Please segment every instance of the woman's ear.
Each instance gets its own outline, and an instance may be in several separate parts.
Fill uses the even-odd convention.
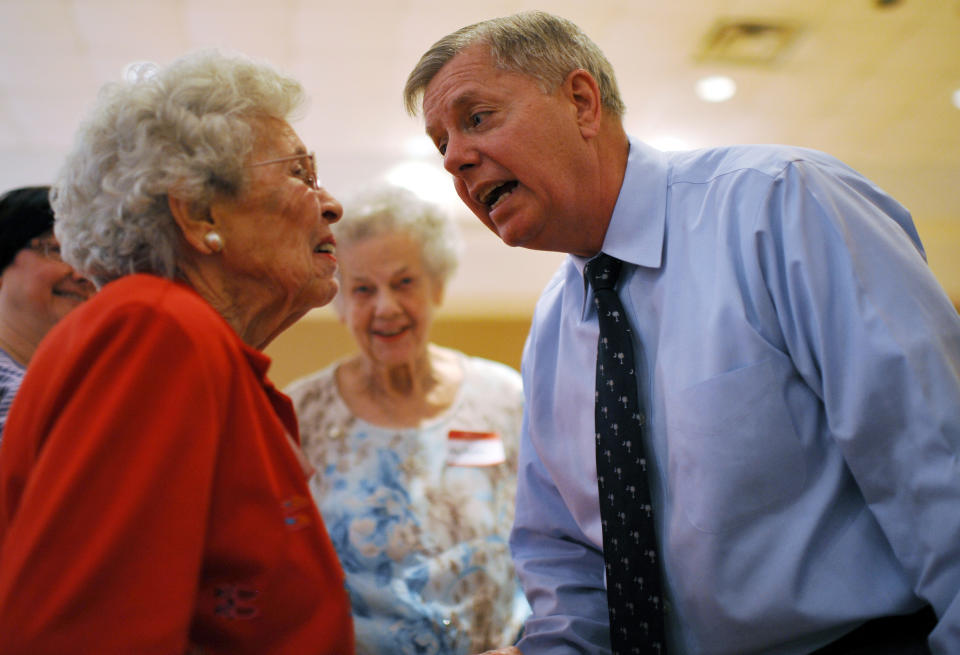
[[[432,295],[432,299],[435,305],[439,307],[442,303],[444,297],[445,289],[445,283],[441,281],[437,281],[433,283]]]
[[[185,240],[195,249],[202,253],[208,254],[216,251],[206,236],[216,228],[209,210],[200,208],[198,204],[168,193],[168,206],[175,222],[179,228]]]
[[[575,69],[569,73],[562,86],[565,93],[576,108],[577,121],[584,138],[591,138],[596,136],[600,131],[603,108],[599,87],[594,77],[587,71],[583,69]]]

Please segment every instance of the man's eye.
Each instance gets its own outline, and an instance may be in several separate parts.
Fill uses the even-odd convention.
[[[442,156],[445,155],[447,144],[445,143],[441,143],[437,145],[437,147],[439,152]]]
[[[488,112],[479,112],[471,115],[469,119],[471,125],[475,127],[481,124],[486,117]]]

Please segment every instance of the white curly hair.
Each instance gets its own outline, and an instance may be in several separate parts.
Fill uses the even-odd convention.
[[[435,282],[445,286],[456,270],[462,249],[461,236],[454,219],[438,205],[426,201],[403,187],[385,184],[366,189],[355,196],[347,205],[343,220],[331,226],[339,248],[373,237],[396,234],[408,236],[419,245],[424,266]]]
[[[130,273],[145,272],[169,278],[176,277],[180,235],[168,207],[167,195],[171,192],[201,208],[208,206],[215,193],[238,194],[245,183],[244,161],[256,138],[253,121],[265,117],[287,119],[304,104],[305,97],[301,84],[266,65],[239,55],[228,56],[211,49],[188,54],[163,69],[150,64],[133,67],[132,79],[104,85],[91,112],[79,128],[74,145],[53,186],[50,199],[55,213],[55,234],[61,243],[65,260],[99,286]]]

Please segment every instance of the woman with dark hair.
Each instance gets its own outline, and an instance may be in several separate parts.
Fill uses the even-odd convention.
[[[27,366],[41,340],[57,322],[94,292],[93,285],[62,260],[58,243],[53,233],[53,213],[48,199],[49,186],[34,186],[14,189],[0,197],[0,432],[2,432],[9,409],[22,381]]]

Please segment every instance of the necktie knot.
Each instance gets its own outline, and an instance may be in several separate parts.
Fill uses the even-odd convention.
[[[585,274],[590,284],[595,291],[603,289],[614,289],[618,279],[623,262],[618,259],[604,253],[600,253],[595,258],[588,262],[585,268]]]

